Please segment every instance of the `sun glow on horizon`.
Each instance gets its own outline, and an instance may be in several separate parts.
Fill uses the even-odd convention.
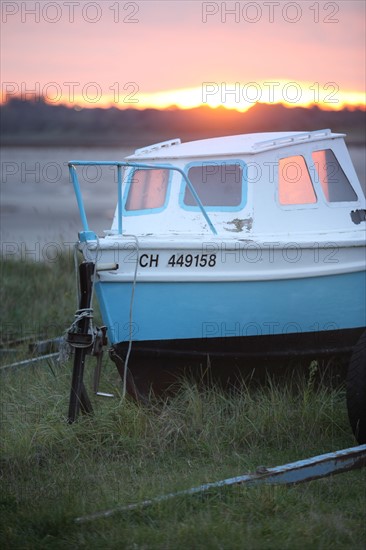
[[[266,104],[281,104],[287,107],[301,107],[306,108],[317,106],[324,110],[340,110],[344,108],[366,108],[366,98],[364,92],[352,91],[341,91],[335,82],[329,82],[322,86],[317,82],[300,82],[280,80],[267,81],[242,83],[241,82],[229,83],[205,82],[200,86],[147,93],[142,93],[137,84],[132,82],[122,91],[118,89],[104,93],[103,89],[88,91],[88,95],[83,93],[76,93],[71,97],[67,93],[57,92],[49,87],[40,96],[46,103],[54,105],[61,104],[78,109],[99,107],[103,108],[116,107],[120,109],[126,109],[131,108],[141,110],[150,108],[162,110],[174,107],[183,110],[205,106],[215,109],[220,107],[241,112],[246,112],[257,103]],[[13,97],[23,99],[32,99],[30,92],[23,95],[19,89],[17,93],[7,94],[3,92],[1,100],[3,104]]]
[[[366,100],[364,92],[340,91],[336,83],[332,82],[322,87],[317,83],[301,83],[280,80],[245,83],[223,83],[207,82],[198,87],[171,90],[157,93],[145,94],[139,94],[139,103],[134,106],[138,108],[153,108],[164,109],[175,106],[181,109],[189,109],[204,106],[215,108],[222,107],[242,112],[246,112],[257,103],[276,104],[282,104],[288,107],[308,107],[317,105],[323,109],[332,110],[339,110],[345,107],[366,107]]]

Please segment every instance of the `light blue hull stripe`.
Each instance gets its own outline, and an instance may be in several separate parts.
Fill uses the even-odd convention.
[[[137,282],[133,307],[132,326],[132,338],[137,341],[264,335],[297,333],[365,327],[366,281],[365,271],[348,274],[287,280],[243,282],[181,283]],[[108,327],[108,336],[112,344],[129,340],[129,318],[132,283],[96,283],[96,289],[104,322]]]

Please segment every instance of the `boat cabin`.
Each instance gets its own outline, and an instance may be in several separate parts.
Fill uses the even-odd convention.
[[[221,237],[250,238],[270,238],[275,233],[277,238],[281,235],[301,236],[307,233],[325,233],[354,231],[364,218],[365,198],[344,141],[344,134],[336,134],[327,129],[311,132],[284,132],[238,135],[183,143],[176,139],[140,149],[126,159],[127,166],[123,169],[121,202],[116,210],[110,236],[121,232],[119,208],[122,208],[122,232],[139,236],[200,235],[217,234]]]

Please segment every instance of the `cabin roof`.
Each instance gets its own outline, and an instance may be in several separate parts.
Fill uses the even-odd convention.
[[[220,156],[236,156],[246,154],[254,155],[264,151],[304,143],[339,137],[344,137],[345,134],[340,134],[332,133],[330,129],[324,129],[311,132],[270,132],[246,134],[213,138],[182,143],[179,138],[155,144],[136,150],[134,154],[127,157],[127,160],[158,159],[164,159]]]

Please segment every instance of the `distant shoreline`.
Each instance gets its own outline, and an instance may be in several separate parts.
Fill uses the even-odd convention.
[[[35,141],[19,141],[5,140],[0,142],[0,148],[48,148],[52,149],[63,148],[79,148],[102,149],[119,148],[117,147],[134,149],[140,147],[153,144],[148,140],[142,140],[138,142],[111,141],[102,143],[77,141],[73,142],[69,141],[52,142],[39,140]],[[366,141],[359,141],[349,140],[346,136],[345,140],[348,147],[362,148],[366,147]],[[198,138],[186,139],[181,138],[182,142],[186,142],[195,140]],[[164,141],[164,139],[160,140],[155,139],[154,142]]]
[[[149,132],[140,136],[134,136],[129,139],[124,136],[120,136],[105,138],[101,135],[99,140],[92,138],[86,139],[82,137],[60,135],[56,137],[52,138],[35,134],[31,136],[29,135],[12,136],[2,135],[0,139],[0,147],[13,147],[58,148],[56,147],[67,148],[73,147],[108,148],[120,147],[129,148],[134,148],[146,146],[155,143],[179,137],[183,143],[185,142],[214,137],[219,137],[228,133],[216,134],[180,134],[176,132],[168,135],[164,134],[160,136],[156,133],[153,135]],[[346,132],[341,132],[346,134],[345,140],[347,145],[353,147],[366,147],[366,137]],[[251,134],[257,132],[247,132]]]
[[[41,101],[35,102],[13,99],[0,107],[0,142],[3,147],[123,147],[134,148],[180,137],[183,142],[228,135],[235,135],[261,132],[296,131],[308,131],[329,128],[334,132],[347,134],[346,143],[352,146],[366,146],[366,112],[362,109],[345,109],[337,111],[326,111],[314,105],[310,108],[296,107],[289,108],[279,104],[256,104],[244,113],[223,108],[212,109],[206,106],[185,110],[132,109],[120,110],[113,107],[108,109],[95,108],[78,111],[64,106],[50,105]]]

